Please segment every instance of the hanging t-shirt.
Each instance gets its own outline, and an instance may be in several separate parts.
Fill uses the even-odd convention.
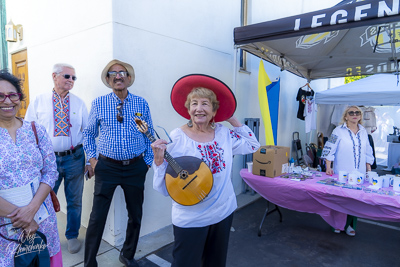
[[[306,99],[305,108],[304,107],[305,126],[305,132],[308,133],[312,130],[316,130],[316,118],[317,108],[315,102],[315,100]]]
[[[372,134],[377,128],[376,117],[375,112],[375,108],[371,107],[360,107],[363,112],[363,125],[366,130],[368,134]]]
[[[296,100],[299,101],[299,106],[297,116],[298,119],[305,120],[304,113],[304,109],[306,101],[307,96],[314,96],[314,92],[311,88],[311,90],[304,90],[301,88],[299,88]]]

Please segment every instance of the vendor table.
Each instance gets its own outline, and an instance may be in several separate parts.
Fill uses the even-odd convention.
[[[242,169],[239,173],[247,184],[267,200],[276,205],[289,209],[302,212],[314,213],[318,214],[330,225],[334,228],[344,230],[344,228],[348,214],[363,218],[374,220],[400,222],[400,196],[380,194],[372,192],[368,193],[362,190],[343,188],[338,186],[316,183],[320,180],[337,176],[328,176],[323,172],[321,177],[316,177],[302,181],[294,181],[287,178],[276,177],[272,178],[254,175],[246,169]],[[392,191],[392,188],[384,188],[384,191]],[[364,186],[368,186],[367,182]]]

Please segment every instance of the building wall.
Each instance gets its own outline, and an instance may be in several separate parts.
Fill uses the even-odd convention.
[[[92,99],[111,91],[101,83],[100,74],[103,68],[111,59],[115,58],[131,63],[135,69],[136,79],[130,91],[145,98],[149,102],[154,124],[163,126],[168,132],[187,122],[172,109],[169,98],[171,89],[176,80],[185,75],[192,73],[201,73],[215,76],[223,81],[234,90],[238,104],[236,115],[242,122],[245,117],[261,118],[257,92],[257,85],[259,58],[248,55],[248,73],[238,72],[234,65],[236,53],[233,42],[233,28],[240,25],[240,0],[203,1],[153,0],[149,1],[129,0],[94,0],[61,2],[50,0],[6,0],[7,8],[7,19],[24,26],[24,41],[9,44],[9,54],[27,48],[28,52],[30,94],[32,98],[53,88],[51,76],[52,66],[58,62],[65,62],[75,66],[78,79],[72,92],[82,98],[89,109]],[[291,146],[292,131],[299,131],[302,140],[313,137],[305,136],[303,122],[296,119],[298,105],[295,100],[298,88],[304,85],[306,81],[266,63],[266,70],[272,81],[280,76],[281,81],[280,112],[278,138],[278,145]],[[336,4],[338,0],[319,1],[315,0],[281,0],[278,5],[266,0],[249,0],[249,24],[278,18],[329,7]],[[152,189],[152,170],[150,169],[146,180],[144,209],[141,236],[171,224],[171,201]],[[122,190],[118,189],[114,197],[104,236],[109,243],[118,245],[123,243],[127,217]],[[93,186],[93,179],[85,182],[82,224],[87,226],[92,204]],[[232,178],[237,194],[241,192],[241,179],[238,171],[243,167],[242,156],[236,156]],[[326,89],[330,82],[322,80],[311,83],[314,90]],[[260,143],[265,144],[263,123],[260,130]],[[61,192],[60,197],[65,213],[65,204],[64,197]]]

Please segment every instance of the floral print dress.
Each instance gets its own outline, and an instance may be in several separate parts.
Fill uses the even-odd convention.
[[[58,178],[58,175],[55,157],[50,139],[43,126],[36,124],[37,133],[39,141],[37,146],[36,139],[30,123],[23,120],[23,125],[16,131],[16,141],[14,142],[6,129],[0,127],[0,190],[9,189],[24,186],[28,184],[37,178],[39,182],[46,184],[53,188],[55,182]],[[47,237],[47,246],[51,257],[60,252],[60,243],[57,225],[57,218],[49,195],[45,200],[46,205],[49,209],[50,216],[40,223],[39,230]],[[13,258],[15,253],[16,243],[8,241],[0,237],[0,266],[14,266]],[[18,239],[21,234],[20,230],[15,234],[9,237],[6,227],[0,227],[1,234],[12,239]],[[0,225],[10,222],[7,218],[0,217]]]

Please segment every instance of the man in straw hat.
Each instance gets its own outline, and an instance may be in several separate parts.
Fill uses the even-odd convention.
[[[86,236],[84,262],[84,266],[97,266],[96,255],[98,251],[111,202],[116,187],[120,185],[124,192],[128,216],[128,222],[125,240],[119,258],[120,262],[127,266],[139,266],[134,258],[140,231],[145,177],[148,170],[153,160],[153,154],[150,140],[137,130],[134,118],[139,118],[147,123],[151,133],[153,129],[149,106],[146,100],[129,92],[128,88],[133,84],[135,78],[134,69],[130,64],[114,59],[108,63],[102,72],[101,79],[106,86],[112,89],[112,93],[96,98],[92,103],[91,110],[89,115],[88,126],[84,131],[84,148],[95,175],[95,187],[93,205]],[[95,140],[98,136],[97,146]]]

